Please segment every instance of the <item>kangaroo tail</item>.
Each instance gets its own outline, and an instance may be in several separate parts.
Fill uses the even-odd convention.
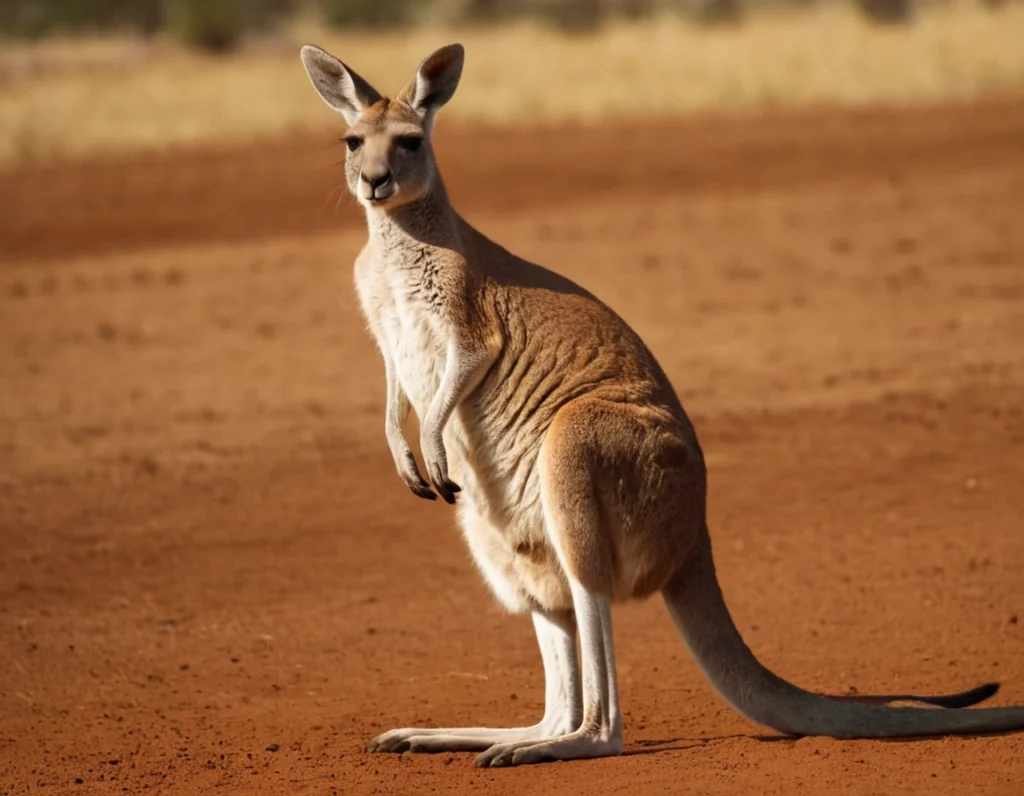
[[[710,542],[706,528],[692,560],[663,590],[670,614],[689,648],[709,681],[727,702],[751,721],[794,736],[824,735],[839,738],[880,738],[985,733],[1024,730],[1024,706],[964,710],[966,706],[985,700],[999,689],[993,683],[958,694],[935,697],[904,695],[830,696],[812,693],[783,680],[761,664],[742,639],[728,611],[715,572]],[[887,706],[893,701],[913,701],[947,709]]]
[[[992,682],[982,685],[969,690],[952,694],[929,696],[906,694],[878,695],[851,694],[845,695],[820,695],[838,701],[866,704],[884,705],[896,702],[914,702],[931,706],[952,709],[970,707],[988,699],[998,693],[1000,687],[999,683]]]

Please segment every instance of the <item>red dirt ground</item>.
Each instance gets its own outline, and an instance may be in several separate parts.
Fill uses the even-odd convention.
[[[383,793],[1013,794],[1024,788],[1024,735],[883,742],[780,739],[745,722],[713,695],[657,601],[618,609],[616,629],[627,751],[616,759],[480,772],[469,755],[379,757],[362,751],[368,738],[394,725],[532,722],[542,706],[541,672],[529,622],[495,608],[465,554],[448,506],[415,500],[395,477],[383,436],[383,370],[355,307],[349,265],[363,238],[359,214],[338,194],[340,149],[324,135],[270,144],[198,149],[25,168],[0,175],[0,793]],[[441,159],[458,206],[485,230],[519,252],[559,269],[606,298],[647,338],[690,408],[709,459],[712,525],[725,594],[750,645],[776,671],[811,689],[938,692],[1003,680],[995,705],[1024,701],[1024,103],[920,111],[818,112],[750,119],[513,131],[441,128]]]

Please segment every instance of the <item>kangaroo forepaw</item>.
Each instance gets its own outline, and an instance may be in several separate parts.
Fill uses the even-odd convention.
[[[435,462],[428,465],[428,469],[432,486],[442,498],[449,504],[454,504],[456,501],[455,495],[461,491],[461,487],[449,478],[446,469]]]
[[[403,454],[396,457],[399,475],[415,496],[429,500],[436,500],[436,495],[428,482],[424,479],[419,470],[412,452],[407,447]]]
[[[421,479],[417,482],[411,481],[407,481],[407,485],[415,496],[421,498],[433,501],[437,499],[437,495],[426,481]]]

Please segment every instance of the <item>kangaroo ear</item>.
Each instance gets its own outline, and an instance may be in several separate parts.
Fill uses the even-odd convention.
[[[354,124],[360,115],[369,107],[381,99],[381,95],[361,77],[339,60],[322,49],[312,45],[306,45],[301,48],[301,57],[305,70],[315,89],[321,97],[329,106],[343,115],[349,125]]]
[[[439,49],[426,58],[419,67],[416,75],[399,95],[398,99],[410,105],[424,121],[424,126],[430,129],[435,112],[452,98],[460,81],[464,62],[464,47],[460,44],[451,44]]]

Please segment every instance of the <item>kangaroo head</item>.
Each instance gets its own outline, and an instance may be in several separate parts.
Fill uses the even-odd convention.
[[[462,73],[465,49],[457,43],[436,50],[421,63],[414,77],[394,100],[383,96],[344,63],[318,47],[307,45],[300,50],[303,65],[316,91],[329,106],[342,114],[349,126],[344,137],[347,146],[346,177],[349,190],[363,206],[391,208],[414,201],[425,194],[436,179],[437,169],[431,144],[434,115],[454,94]]]

